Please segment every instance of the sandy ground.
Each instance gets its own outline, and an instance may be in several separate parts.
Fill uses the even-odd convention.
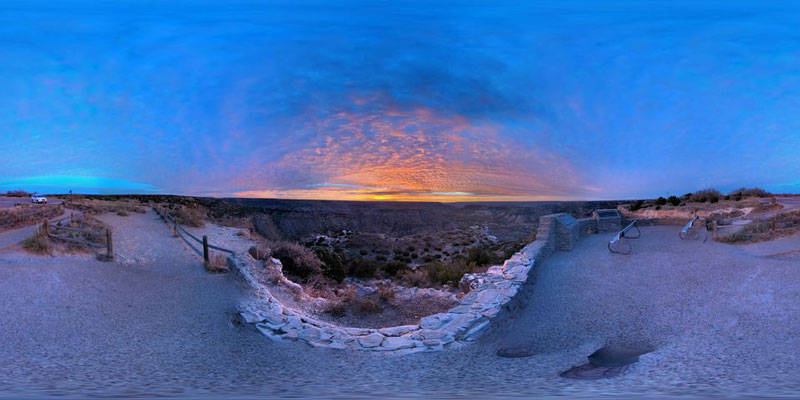
[[[111,220],[120,241],[117,263],[103,263],[81,256],[61,258],[27,256],[12,249],[0,250],[0,338],[0,397],[164,396],[185,398],[256,397],[378,398],[437,395],[441,397],[576,396],[694,396],[745,397],[755,395],[800,395],[800,338],[796,333],[800,327],[800,263],[754,256],[722,244],[679,240],[677,227],[645,227],[630,256],[610,255],[604,245],[611,235],[595,235],[581,241],[572,253],[557,253],[539,266],[532,302],[503,328],[507,335],[495,334],[461,350],[396,357],[379,354],[315,349],[293,342],[276,343],[230,322],[239,288],[230,275],[209,275],[152,212]],[[650,344],[658,348],[622,376],[600,381],[572,381],[557,377],[559,372],[584,362],[587,354],[607,342]],[[499,347],[522,344],[531,346],[539,353],[531,358],[503,359],[493,355]]]

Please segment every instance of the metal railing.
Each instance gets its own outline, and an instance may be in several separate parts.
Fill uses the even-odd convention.
[[[173,233],[176,237],[180,237],[188,246],[199,254],[203,256],[205,262],[207,265],[210,261],[209,249],[212,249],[234,255],[236,253],[232,250],[210,244],[209,244],[207,235],[203,235],[201,239],[184,228],[169,212],[166,208],[153,207],[153,209],[156,213],[167,225],[172,227]],[[195,246],[195,244],[190,239],[202,245],[202,250]]]

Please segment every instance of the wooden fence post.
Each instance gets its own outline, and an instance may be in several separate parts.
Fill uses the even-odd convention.
[[[112,233],[110,229],[106,228],[107,249],[107,258],[109,259],[114,259],[113,246]]]
[[[42,226],[43,232],[45,236],[49,235],[49,228],[47,219],[46,218],[43,222]]]
[[[177,223],[175,220],[173,223],[173,233],[174,237],[178,237],[177,227]]]
[[[209,254],[208,239],[206,235],[204,235],[203,238],[203,249],[204,261],[207,265],[209,262]]]
[[[718,238],[718,232],[717,221],[712,221],[712,225],[713,237],[712,235],[713,240],[717,240]]]

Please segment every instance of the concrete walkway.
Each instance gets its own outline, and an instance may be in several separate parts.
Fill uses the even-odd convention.
[[[230,322],[239,296],[237,283],[229,276],[205,274],[197,258],[191,255],[152,212],[125,217],[105,216],[119,241],[117,262],[105,264],[85,256],[53,257],[28,256],[10,248],[0,252],[0,338],[0,397],[88,396],[259,397],[375,398],[437,396],[441,398],[528,396],[669,395],[742,397],[756,395],[800,395],[800,359],[796,356],[800,341],[796,334],[800,326],[800,269],[798,263],[754,257],[723,244],[680,241],[677,227],[645,227],[630,256],[610,255],[604,246],[610,235],[595,235],[581,241],[572,253],[557,253],[539,266],[533,300],[514,320],[503,325],[506,335],[491,335],[462,350],[395,357],[378,354],[315,349],[293,342],[275,343]],[[584,362],[587,355],[608,341],[657,346],[657,350],[620,377],[599,381],[573,381],[560,378],[557,373]],[[509,359],[494,356],[499,347],[521,344],[531,346],[539,353],[531,358]]]

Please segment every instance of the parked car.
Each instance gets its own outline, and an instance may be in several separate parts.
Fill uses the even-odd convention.
[[[34,194],[31,197],[31,202],[34,203],[46,204],[48,200],[47,199],[44,195]]]

